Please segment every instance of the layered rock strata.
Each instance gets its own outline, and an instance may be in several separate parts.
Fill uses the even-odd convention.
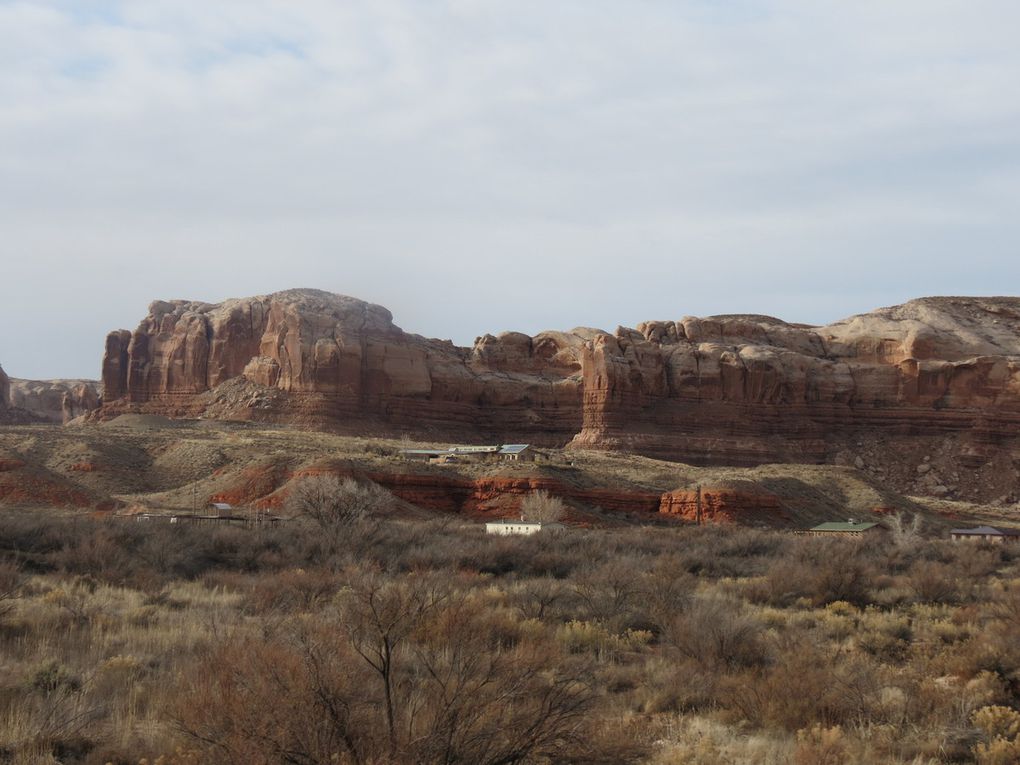
[[[1020,436],[1020,298],[929,298],[859,316],[823,328],[794,325],[763,316],[688,317],[678,322],[651,322],[599,337],[585,345],[583,359],[584,426],[575,443],[596,446],[613,446],[696,463],[758,464],[766,461],[822,462],[832,455],[837,441],[861,432],[899,437],[965,433],[977,467],[997,448]]]
[[[225,417],[296,423],[368,433],[434,433],[443,437],[493,437],[508,441],[521,438],[541,443],[565,443],[581,429],[581,372],[579,358],[586,338],[584,333],[545,333],[533,338],[515,333],[481,337],[471,350],[403,332],[384,308],[347,297],[311,290],[295,290],[262,297],[230,301],[217,305],[181,301],[152,303],[148,316],[133,333],[122,330],[108,335],[103,363],[104,417],[137,408],[173,416],[197,416],[209,409]]]
[[[623,449],[691,463],[751,465],[766,462],[852,462],[858,445],[878,443],[877,455],[911,453],[937,437],[955,455],[946,469],[978,469],[995,457],[997,473],[1020,462],[1020,298],[926,298],[821,327],[791,324],[766,316],[737,315],[650,322],[610,333],[593,329],[480,337],[471,349],[403,332],[384,307],[309,289],[212,304],[183,301],[156,302],[135,332],[121,330],[108,335],[103,366],[104,401],[100,417],[141,410],[172,416],[215,416],[301,424],[367,434],[426,434],[442,440],[518,440],[541,444]]]

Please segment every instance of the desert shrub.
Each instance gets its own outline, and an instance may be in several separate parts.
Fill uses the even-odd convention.
[[[0,560],[0,623],[13,610],[15,602],[19,599],[26,582],[26,578],[22,567],[13,561],[5,560]]]
[[[824,727],[818,723],[808,728],[797,731],[797,744],[794,754],[794,765],[843,765],[848,762],[849,758],[846,741],[841,726]]]
[[[761,623],[741,608],[739,604],[731,600],[718,597],[699,596],[692,599],[688,607],[663,626],[661,640],[684,656],[710,667],[750,667],[764,665],[769,660],[769,650],[763,638]]]
[[[495,625],[490,612],[463,593],[452,593],[438,581],[426,579],[385,580],[376,575],[352,578],[335,624],[294,622],[269,640],[235,641],[214,647],[182,689],[187,700],[176,711],[183,729],[218,762],[275,763],[283,751],[292,762],[451,762],[498,763],[552,758],[565,761],[599,760],[589,747],[598,737],[585,735],[594,696],[585,681],[583,669],[562,660],[553,643],[535,634],[510,646],[505,641],[506,623]],[[275,703],[286,697],[286,708]]]
[[[316,569],[310,570],[292,569],[270,577],[258,577],[246,597],[243,608],[252,613],[261,614],[275,612],[288,613],[302,611],[317,611],[329,603],[340,587],[340,577],[330,572]]]
[[[360,444],[362,451],[370,455],[388,457],[396,456],[400,450],[394,447],[373,441],[367,441]]]
[[[933,561],[918,561],[911,568],[909,580],[917,599],[922,602],[931,603],[941,603],[958,602],[960,598],[960,582],[953,568],[946,564]]]
[[[848,724],[863,719],[875,719],[881,704],[880,669],[866,657],[852,655],[834,662],[828,648],[800,635],[791,640],[784,640],[776,648],[773,661],[769,666],[753,668],[723,678],[720,696],[726,706],[757,725],[780,728],[792,732],[818,724],[828,726]]]
[[[633,621],[638,607],[638,599],[641,591],[640,584],[640,565],[632,559],[623,557],[582,572],[574,577],[573,590],[586,618],[606,624],[612,631],[619,631]]]
[[[556,637],[565,650],[571,653],[589,653],[601,659],[613,660],[626,651],[638,650],[650,642],[652,635],[648,632],[637,630],[629,630],[621,634],[611,632],[606,626],[597,622],[571,621],[557,628]]]
[[[794,549],[794,556],[777,561],[768,568],[758,591],[757,599],[778,606],[788,606],[801,598],[818,607],[841,600],[859,606],[871,602],[870,591],[874,581],[874,565],[863,548],[846,540],[801,539]]]
[[[63,691],[70,692],[80,691],[82,687],[82,680],[68,668],[54,659],[45,663],[31,671],[26,681],[29,688],[47,695]]]
[[[511,603],[518,611],[523,618],[540,620],[549,618],[553,619],[564,614],[563,608],[573,596],[573,591],[563,583],[550,577],[538,577],[525,580],[511,591]]]
[[[1012,765],[1020,760],[1020,712],[1007,707],[992,705],[976,710],[972,716],[972,722],[982,733],[985,739],[974,746],[974,754],[979,765]]]

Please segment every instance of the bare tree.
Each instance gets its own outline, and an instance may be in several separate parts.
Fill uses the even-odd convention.
[[[337,621],[296,619],[265,635],[221,642],[209,647],[198,668],[186,674],[173,713],[179,727],[210,760],[235,765],[414,763],[421,765],[520,765],[531,762],[616,762],[620,759],[601,758],[591,708],[596,697],[587,681],[591,667],[577,658],[567,661],[552,633],[521,629],[470,592],[453,589],[445,578],[415,574],[395,578],[371,572],[354,574],[338,601]]]
[[[920,513],[916,513],[908,520],[907,514],[900,512],[896,512],[889,517],[887,522],[891,533],[891,537],[896,547],[906,547],[917,543],[921,537],[924,520]]]
[[[315,476],[301,479],[291,492],[286,501],[286,509],[294,516],[306,517],[320,527],[322,531],[334,536],[357,524],[369,516],[385,508],[393,497],[375,483],[361,483],[349,478],[343,479],[333,476]]]
[[[552,523],[560,520],[565,515],[565,506],[561,499],[553,496],[544,490],[538,490],[527,495],[523,500],[521,506],[521,515],[524,520],[540,523]]]
[[[423,624],[430,612],[437,608],[449,597],[450,591],[443,580],[433,577],[416,577],[401,581],[386,579],[370,572],[352,578],[350,585],[340,596],[341,622],[353,648],[378,676],[382,686],[387,729],[391,750],[396,747],[396,735],[395,660],[402,643]]]

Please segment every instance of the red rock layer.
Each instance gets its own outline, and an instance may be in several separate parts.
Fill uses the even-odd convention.
[[[5,458],[0,460],[0,505],[80,508],[95,507],[99,500],[73,483],[54,473],[41,469],[32,468],[20,459]]]
[[[724,488],[709,488],[700,490],[680,490],[663,494],[661,498],[659,513],[678,517],[690,522],[710,524],[723,523],[746,523],[756,521],[771,525],[787,519],[778,496],[761,492],[749,492]]]
[[[511,515],[518,511],[523,498],[533,491],[545,490],[568,501],[574,501],[586,507],[599,507],[604,510],[627,513],[658,514],[664,496],[659,492],[575,487],[540,476],[468,478],[438,473],[395,473],[365,472],[343,463],[325,463],[290,473],[280,463],[267,463],[243,469],[229,487],[208,498],[210,502],[226,502],[237,505],[251,505],[261,508],[280,508],[285,501],[291,481],[320,474],[371,480],[402,500],[421,508],[446,513],[476,515]]]
[[[430,340],[400,331],[387,309],[350,298],[311,290],[297,290],[215,305],[181,301],[152,303],[149,315],[134,333],[119,331],[108,335],[103,365],[104,417],[137,408],[174,416],[193,416],[211,409],[222,416],[289,422],[367,432],[437,432],[444,435],[493,433],[507,440],[524,436],[537,443],[565,443],[581,428],[580,336],[550,333],[533,338],[516,334],[480,337],[473,349],[457,348],[447,341]]]
[[[971,469],[1004,452],[1020,455],[1020,298],[928,298],[821,327],[794,325],[764,316],[689,317],[676,322],[651,322],[609,333],[584,329],[563,333],[485,335],[470,350],[402,332],[385,309],[349,298],[308,289],[212,305],[180,301],[155,303],[136,332],[117,331],[108,336],[103,368],[103,418],[138,409],[173,416],[206,415],[303,424],[366,434],[426,433],[439,440],[490,439],[622,449],[699,464],[832,461],[862,434],[909,440],[944,434],[961,435],[959,467]]]
[[[696,463],[758,464],[764,462],[823,462],[854,432],[875,432],[894,438],[964,432],[969,436],[976,465],[1001,446],[1013,448],[1020,429],[1020,298],[933,298],[879,311],[826,327],[800,327],[766,317],[735,316],[642,324],[637,330],[619,329],[614,336],[603,335],[586,344],[582,357],[585,426],[574,442],[579,445],[610,446]]]

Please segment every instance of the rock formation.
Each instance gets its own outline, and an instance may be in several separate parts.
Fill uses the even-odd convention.
[[[16,425],[36,422],[40,419],[31,413],[19,407],[16,401],[12,401],[12,388],[17,381],[12,381],[0,366],[0,425]]]
[[[925,298],[821,327],[791,324],[766,316],[736,315],[651,322],[609,333],[593,329],[480,337],[471,349],[403,332],[385,308],[315,290],[292,291],[213,304],[181,301],[156,302],[135,332],[121,330],[108,335],[103,365],[104,402],[99,417],[139,410],[171,416],[210,416],[294,423],[366,434],[419,434],[447,440],[486,439],[621,449],[692,463],[749,465],[775,461],[855,463],[868,448],[868,471],[903,485],[921,480],[913,467],[898,473],[897,462],[919,459],[935,438],[948,455],[942,473],[982,469],[1004,476],[1003,492],[1014,486],[1020,451],[1020,298]]]
[[[967,433],[975,453],[975,466],[983,461],[978,452],[1020,436],[1020,298],[929,298],[859,316],[825,327],[798,326],[762,316],[728,316],[642,324],[635,330],[621,329],[586,345],[582,361],[584,373],[584,427],[576,443],[597,446],[611,445],[685,461],[710,462],[720,458],[731,464],[754,464],[769,461],[823,462],[832,455],[835,442],[854,432],[884,433],[891,437]]]
[[[354,299],[313,290],[294,290],[263,297],[229,301],[216,305],[181,301],[152,303],[148,316],[133,333],[121,330],[108,335],[103,363],[104,416],[134,408],[175,416],[197,416],[207,411],[226,417],[292,422],[364,432],[432,432],[443,435],[490,436],[508,439],[535,436],[534,441],[566,443],[580,428],[581,400],[579,359],[585,339],[582,333],[546,333],[535,338],[510,333],[480,338],[473,350],[408,334],[395,326],[387,309]]]
[[[66,423],[77,417],[91,412],[99,408],[100,398],[94,381],[82,380],[27,380],[12,378],[10,382],[10,405],[30,414],[34,419],[47,422]]]

